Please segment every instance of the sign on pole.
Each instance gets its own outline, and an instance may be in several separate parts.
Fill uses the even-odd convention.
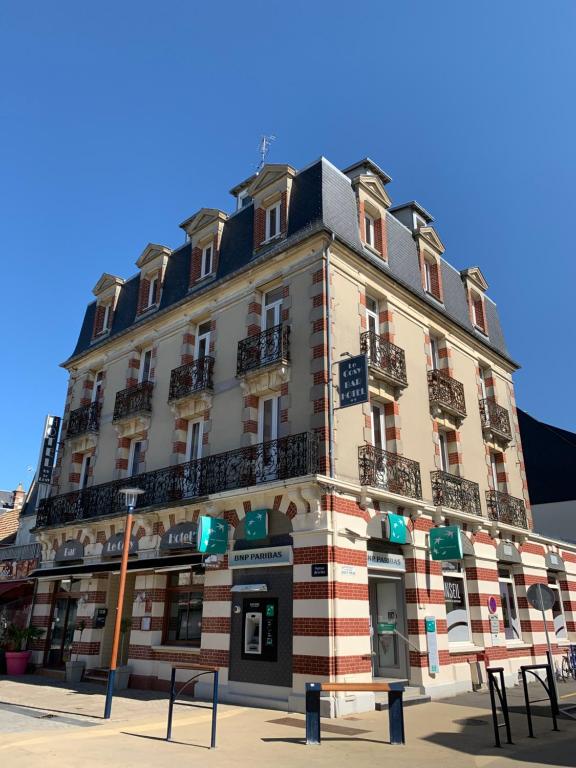
[[[425,624],[427,643],[429,672],[432,674],[437,674],[440,672],[440,668],[436,621],[434,616],[427,616],[425,619]]]
[[[338,362],[339,370],[339,379],[340,407],[347,407],[362,403],[368,402],[369,398],[368,389],[368,379],[367,360],[366,355],[359,355]]]

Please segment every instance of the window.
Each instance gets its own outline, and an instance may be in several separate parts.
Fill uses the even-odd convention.
[[[151,372],[152,350],[148,349],[143,352],[140,359],[139,382],[141,383],[149,381]]]
[[[211,244],[206,246],[202,249],[202,253],[201,270],[200,276],[204,277],[212,274],[213,268],[213,245]]]
[[[472,316],[472,320],[475,327],[484,333],[486,330],[486,326],[484,310],[484,305],[482,297],[476,294],[471,294],[470,301],[471,299]]]
[[[150,279],[148,288],[148,292],[146,308],[151,307],[156,304],[156,298],[158,283],[158,276],[156,275]]]
[[[384,409],[378,405],[371,405],[372,427],[372,442],[375,447],[381,450],[386,450],[385,437],[385,422]]]
[[[104,311],[103,315],[102,328],[100,332],[104,332],[109,330],[110,321],[111,317],[111,304],[107,303],[109,304],[104,305]]]
[[[136,439],[132,441],[130,448],[130,452],[128,466],[128,476],[138,475],[142,471],[141,467],[143,460],[143,445],[142,440]]]
[[[187,462],[202,458],[202,448],[203,426],[202,421],[188,421],[187,435],[186,458]]]
[[[266,209],[266,240],[272,239],[280,234],[281,215],[281,207],[280,202],[278,202]]]
[[[191,570],[172,573],[168,576],[168,581],[165,604],[166,608],[163,644],[175,644],[200,647],[201,638],[203,602],[203,586],[199,584],[194,584],[194,575]]]
[[[439,339],[431,335],[430,340],[430,352],[432,368],[434,370],[439,370],[440,366],[439,349]]]
[[[548,585],[554,593],[556,598],[553,606],[552,607],[552,613],[554,625],[554,630],[556,639],[567,639],[567,632],[566,621],[563,608],[561,592],[556,574],[548,573]]]
[[[460,563],[450,562],[443,562],[442,566],[444,585],[444,592],[449,643],[461,643],[470,642],[471,637],[465,572]]]
[[[504,472],[503,455],[492,451],[490,454],[490,470],[494,490],[506,492],[506,483],[503,479],[502,483],[499,479],[499,475],[503,478],[505,478],[505,474],[499,474]]]
[[[365,241],[367,245],[374,247],[374,219],[369,215],[365,213]]]
[[[280,286],[264,294],[264,303],[262,315],[262,330],[267,330],[273,328],[281,323],[281,313],[283,298],[283,287]]]
[[[480,365],[479,368],[479,374],[481,390],[481,399],[486,399],[487,397],[486,381],[489,375],[489,371],[484,367]]]
[[[367,330],[375,334],[379,334],[379,305],[378,300],[368,296],[366,298],[366,316]]]
[[[83,456],[80,478],[80,489],[85,489],[88,485],[89,478],[90,474],[91,456],[87,454]]]
[[[445,472],[449,472],[450,467],[449,458],[448,447],[448,443],[447,436],[445,432],[440,431],[439,434],[440,459],[441,469]]]
[[[210,344],[211,322],[207,321],[198,325],[195,346],[195,359],[205,358],[209,354],[210,348]]]
[[[95,376],[91,399],[94,404],[100,402],[103,385],[103,371],[99,371]]]
[[[280,408],[280,398],[277,396],[271,396],[269,397],[261,398],[259,404],[259,442],[266,442],[278,439],[279,412]]]
[[[502,608],[505,636],[506,640],[517,641],[521,641],[521,629],[517,606],[514,582],[512,572],[507,568],[498,568],[500,596]]]
[[[423,262],[423,279],[425,291],[440,301],[441,299],[439,268],[438,264],[436,261],[425,258]]]

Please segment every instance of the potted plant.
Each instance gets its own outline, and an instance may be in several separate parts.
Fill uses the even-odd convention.
[[[124,618],[121,622],[121,634],[119,664],[116,671],[114,686],[116,690],[123,690],[128,688],[131,669],[128,665],[124,663],[125,657],[125,645],[127,637],[131,629],[132,623],[131,618]]]
[[[70,660],[66,662],[66,681],[70,683],[77,683],[81,681],[83,676],[85,665],[85,661],[79,661],[79,650],[77,649],[75,660]],[[83,631],[86,627],[86,623],[84,619],[82,619],[75,625],[75,632],[80,631],[80,637],[78,642],[81,643]]]
[[[44,633],[44,629],[34,626],[20,627],[12,623],[6,627],[4,637],[10,650],[6,650],[6,660],[7,674],[11,676],[23,675],[26,671],[31,655],[31,650],[23,650],[24,645],[29,641],[40,639]]]

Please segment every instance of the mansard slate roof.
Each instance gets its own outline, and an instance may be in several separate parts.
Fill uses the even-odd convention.
[[[417,245],[411,232],[388,211],[387,216],[388,264],[383,262],[365,248],[360,239],[355,195],[349,178],[323,157],[295,175],[292,185],[286,238],[253,251],[254,211],[251,203],[230,216],[224,224],[217,273],[213,280],[189,288],[191,249],[189,242],[171,253],[166,269],[160,306],[152,316],[211,288],[216,283],[287,248],[315,232],[327,230],[348,246],[432,307],[516,365],[509,357],[495,304],[486,296],[485,306],[489,335],[489,340],[473,328],[469,315],[465,290],[460,272],[443,259],[441,260],[444,303],[439,303],[424,292],[420,275]],[[92,335],[96,302],[88,305],[76,347],[70,360],[102,344],[107,340],[148,320],[151,314],[136,319],[140,276],[136,275],[125,282],[121,289],[110,332],[105,339],[92,343]]]

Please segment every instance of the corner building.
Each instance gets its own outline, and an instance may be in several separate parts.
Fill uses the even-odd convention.
[[[56,668],[77,652],[90,673],[109,665],[124,512],[117,490],[128,485],[142,487],[131,543],[121,661],[130,667],[130,686],[167,689],[172,661],[220,666],[223,700],[303,711],[306,681],[369,681],[374,678],[403,679],[436,698],[472,688],[486,680],[485,665],[497,663],[514,682],[519,664],[545,660],[545,636],[540,614],[529,607],[525,592],[532,582],[548,583],[558,595],[548,619],[557,655],[575,634],[576,547],[533,533],[512,379],[517,366],[507,352],[497,311],[478,266],[459,272],[444,259],[444,246],[428,212],[416,202],[393,206],[388,193],[390,177],[368,158],[342,171],[323,158],[300,171],[274,163],[233,189],[235,213],[203,208],[181,224],[187,243],[176,249],[150,243],[137,261],[138,273],[128,280],[105,273],[95,286],[73,355],[63,364],[70,373],[61,444],[51,495],[39,508],[36,533],[43,550],[33,622],[48,629],[35,651],[36,662]],[[340,409],[336,363],[361,353],[367,355],[369,402]],[[207,559],[197,551],[196,527],[200,515],[229,522],[228,554]],[[431,559],[430,529],[457,525],[463,556],[444,561]],[[374,707],[373,693],[327,698],[325,710],[337,715]],[[259,509],[268,520],[265,538],[248,539],[245,515]],[[393,536],[391,522],[403,528],[404,539]],[[82,634],[73,628],[80,618],[86,623]]]

